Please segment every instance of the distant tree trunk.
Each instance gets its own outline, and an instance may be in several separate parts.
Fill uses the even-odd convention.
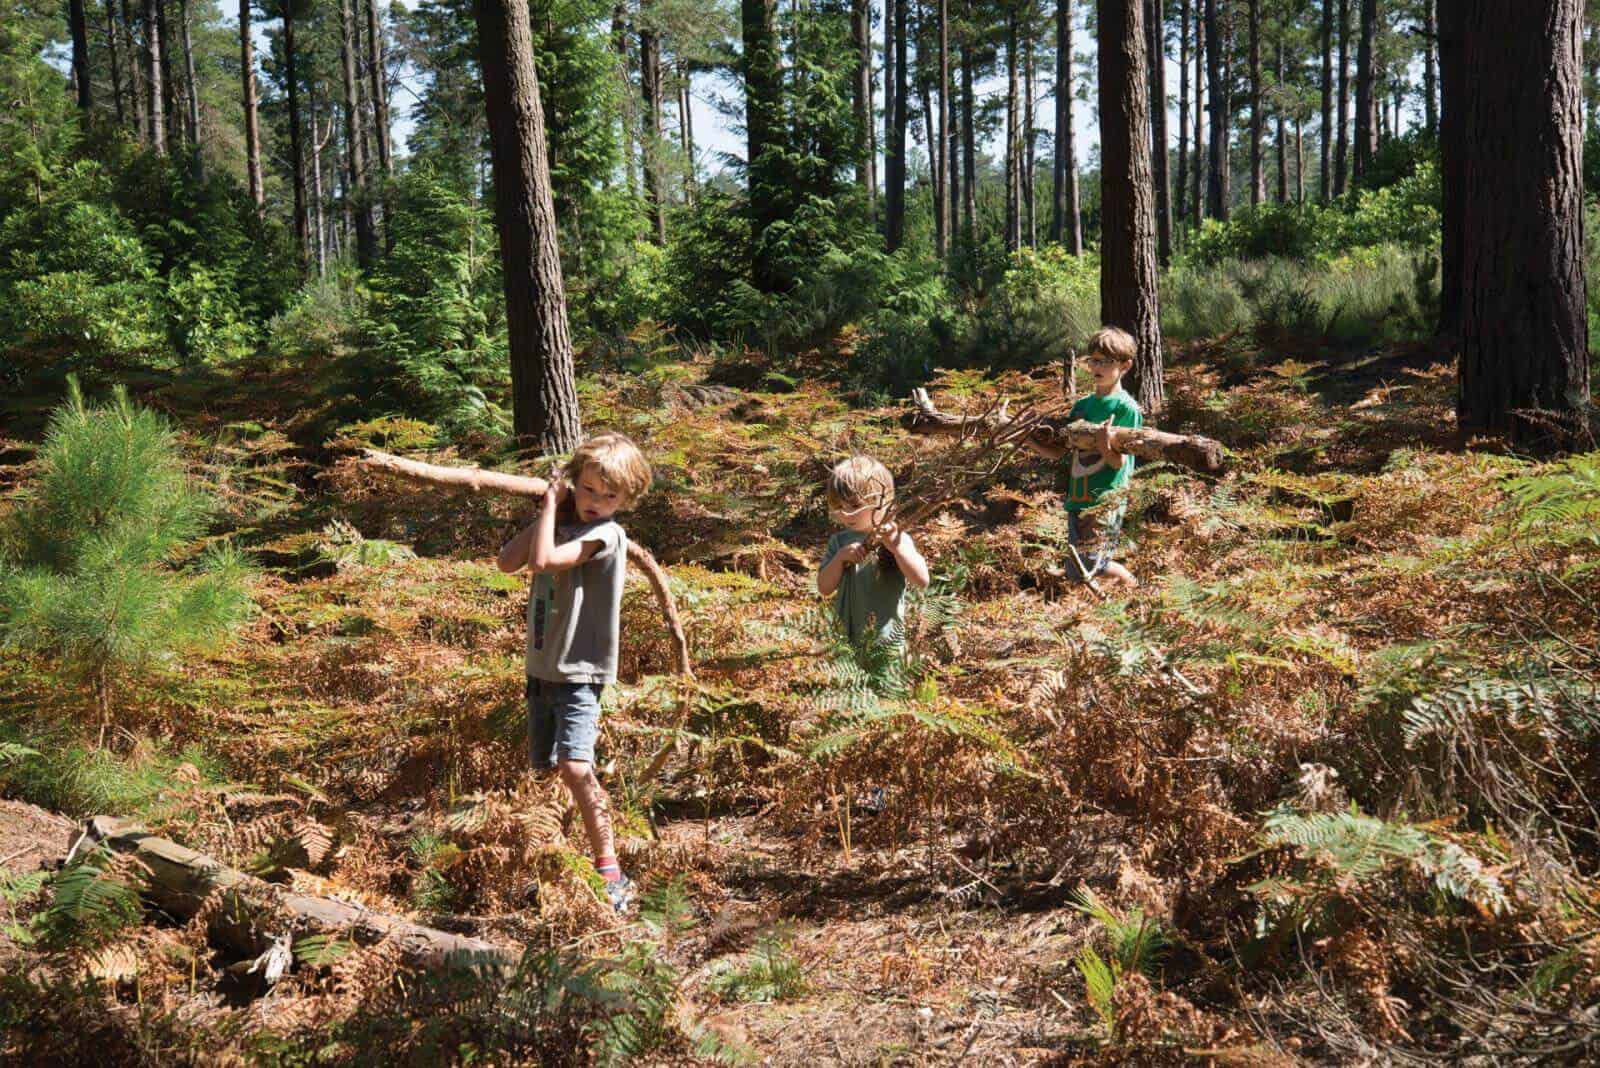
[[[163,82],[163,62],[158,0],[143,0],[143,14],[145,34],[145,80],[148,94],[146,110],[150,129],[149,140],[150,146],[157,154],[165,155],[167,145]]]
[[[186,133],[192,154],[193,164],[197,178],[204,175],[200,141],[200,117],[198,101],[198,87],[190,29],[189,7],[188,0],[179,0],[181,41],[184,54],[187,110],[186,119]]]
[[[1335,146],[1334,197],[1342,196],[1348,188],[1349,154],[1349,0],[1338,0],[1338,47],[1337,128]]]
[[[106,24],[106,42],[115,111],[118,127],[124,125],[126,120],[120,65],[115,0],[106,0],[105,6]]]
[[[643,124],[640,135],[643,163],[644,188],[652,223],[654,242],[664,246],[666,239],[665,212],[666,190],[661,158],[662,98],[662,69],[659,32],[653,0],[640,0],[639,20],[640,86]]]
[[[77,105],[86,114],[92,107],[91,79],[88,46],[87,20],[83,0],[69,0],[68,7],[69,30],[72,42],[72,69],[77,91]]]
[[[366,0],[366,15],[369,74],[369,94],[373,111],[373,123],[379,165],[385,177],[393,175],[392,135],[390,128],[390,112],[381,20],[376,0]]]
[[[780,187],[782,176],[778,160],[781,148],[778,142],[782,127],[782,80],[778,40],[775,27],[777,0],[741,0],[741,8],[746,88],[748,201],[751,216],[752,278],[757,290],[775,292],[783,286],[766,230],[781,218]]]
[[[1235,42],[1234,9],[1230,6],[1222,23],[1222,57],[1221,104],[1226,123],[1231,125],[1234,113],[1233,87],[1236,83],[1234,76],[1234,48]],[[1232,194],[1231,137],[1229,129],[1224,129],[1223,136],[1224,154],[1219,172],[1223,204],[1228,205],[1223,219],[1231,217]]]
[[[935,185],[938,213],[936,231],[938,257],[944,259],[948,254],[955,213],[954,202],[957,186],[956,169],[952,162],[950,128],[950,76],[948,0],[938,0],[937,15],[939,46],[938,101],[938,175]]]
[[[934,99],[932,78],[927,76],[925,70],[919,70],[916,87],[921,98],[923,122],[928,157],[934,242],[936,256],[942,257],[943,235],[941,231],[945,191],[940,171],[942,165],[934,129]]]
[[[1210,143],[1207,154],[1207,212],[1213,218],[1224,220],[1229,219],[1230,211],[1225,183],[1228,166],[1228,136],[1230,119],[1223,70],[1223,38],[1217,0],[1204,0],[1205,20],[1205,55],[1210,113]]]
[[[181,143],[183,132],[178,112],[180,88],[172,72],[171,63],[172,37],[168,20],[165,0],[155,0],[155,11],[161,44],[159,58],[163,96],[162,112],[164,148],[171,151]]]
[[[1296,204],[1303,204],[1305,200],[1305,178],[1304,174],[1305,160],[1303,137],[1303,119],[1297,111],[1294,121],[1295,130],[1296,176]]]
[[[1022,160],[1019,172],[1023,211],[1022,239],[1030,247],[1037,247],[1037,233],[1035,205],[1036,145],[1034,116],[1035,112],[1035,79],[1033,45],[1033,23],[1030,16],[1023,22],[1024,100],[1019,131],[1022,137]]]
[[[963,196],[962,203],[962,228],[969,248],[975,243],[976,201],[976,157],[974,71],[973,43],[969,36],[962,44],[962,104],[963,108],[962,139]],[[966,9],[970,26],[972,10],[969,0]]]
[[[240,0],[239,11],[242,97],[245,131],[248,188],[252,199],[259,209],[264,203],[258,110],[251,25],[250,0]]]
[[[1202,0],[1195,0],[1195,61],[1193,123],[1192,137],[1194,149],[1194,159],[1191,178],[1192,186],[1192,214],[1197,230],[1203,221],[1204,211],[1203,187],[1207,168],[1204,141],[1205,93],[1207,84],[1206,69],[1205,20]]]
[[[322,154],[327,140],[332,134],[336,121],[330,116],[327,135],[320,132],[316,78],[308,79],[308,108],[310,123],[310,160],[311,164],[310,215],[311,232],[314,236],[312,253],[318,277],[325,277],[328,251],[327,222],[324,215],[325,191],[322,166]]]
[[[1465,219],[1467,96],[1469,89],[1465,4],[1449,0],[1438,8],[1437,24],[1441,105],[1439,137],[1442,200],[1441,211],[1441,291],[1438,336],[1448,344],[1460,336],[1463,258],[1466,232]]]
[[[1455,83],[1464,92],[1465,191],[1458,422],[1464,434],[1496,434],[1526,445],[1568,445],[1582,438],[1590,397],[1582,220],[1582,32],[1584,4],[1577,0],[1480,0],[1464,6],[1465,68],[1471,76]]]
[[[1282,105],[1285,69],[1284,64],[1284,48],[1281,39],[1277,45],[1275,73],[1278,92],[1274,108],[1276,121],[1276,145],[1278,170],[1277,179],[1277,199],[1279,203],[1286,203],[1288,199],[1287,146],[1286,137],[1286,122]]]
[[[1005,202],[1005,246],[1008,252],[1015,252],[1021,244],[1020,187],[1019,177],[1020,171],[1019,93],[1017,14],[1013,6],[1009,6],[1006,15],[1006,68],[1007,80],[1005,124],[1005,173],[1006,179]]]
[[[1250,197],[1251,206],[1259,206],[1264,198],[1263,151],[1263,125],[1259,39],[1260,35],[1260,0],[1248,0],[1248,71],[1251,114],[1250,137],[1251,188]]]
[[[852,84],[853,115],[856,128],[854,132],[854,161],[855,181],[863,192],[871,196],[873,162],[869,146],[869,130],[873,124],[873,116],[870,103],[872,82],[870,24],[871,0],[852,0],[851,9],[852,40],[855,52],[855,69]]]
[[[129,75],[129,92],[133,125],[136,137],[142,143],[149,144],[149,131],[147,119],[147,89],[144,74],[144,62],[133,32],[133,18],[129,0],[107,0],[108,6],[113,2],[119,2],[120,24],[119,28],[123,43],[123,53],[126,58]]]
[[[692,116],[692,70],[687,62],[680,62],[679,69],[680,88],[679,105],[679,119],[681,146],[685,161],[684,199],[686,203],[693,203],[698,184],[696,157],[696,146]]]
[[[1178,98],[1179,112],[1178,124],[1179,128],[1177,174],[1174,195],[1174,215],[1181,224],[1187,217],[1189,160],[1189,43],[1191,0],[1181,0],[1180,15],[1179,56],[1180,82]]]
[[[293,178],[293,198],[297,255],[302,274],[307,269],[309,253],[306,212],[304,164],[301,140],[301,125],[296,67],[296,54],[292,4],[286,2],[283,6],[283,44],[285,59],[285,81],[289,115],[290,151],[290,167]],[[148,6],[155,0],[145,0]]]
[[[887,237],[886,247],[890,253],[900,248],[904,239],[905,201],[907,179],[906,156],[906,136],[908,121],[908,81],[907,58],[908,22],[907,0],[890,0],[894,7],[894,87],[893,132],[888,150]]]
[[[889,216],[891,211],[893,162],[890,157],[895,140],[894,127],[894,103],[896,90],[895,65],[894,0],[884,0],[883,20],[883,57],[884,107],[882,141],[884,161],[883,166],[884,232],[887,244],[890,223]]]
[[[1376,146],[1375,54],[1374,49],[1377,13],[1376,0],[1360,0],[1360,33],[1357,62],[1355,151],[1352,181],[1357,185],[1361,184],[1371,163]]]
[[[1325,204],[1331,195],[1333,128],[1333,71],[1332,48],[1333,10],[1334,0],[1322,0],[1321,43],[1322,74],[1321,89],[1321,128],[1319,188],[1319,200]]]
[[[1170,264],[1172,247],[1172,219],[1170,195],[1165,79],[1164,0],[1146,0],[1145,13],[1149,80],[1148,111],[1151,118],[1152,166],[1155,200],[1155,220],[1159,265],[1164,268]]]
[[[1103,228],[1101,280],[1101,316],[1103,323],[1127,329],[1137,341],[1137,354],[1129,387],[1146,412],[1158,412],[1164,405],[1163,366],[1158,302],[1153,190],[1149,156],[1149,106],[1143,0],[1099,0],[1100,46],[1097,51],[1102,157],[1101,191]]]
[[[1423,0],[1424,26],[1424,103],[1426,130],[1434,137],[1438,137],[1438,80],[1436,70],[1436,54],[1437,30],[1435,16],[1435,0]]]
[[[521,447],[548,454],[569,452],[580,443],[581,427],[550,176],[543,112],[527,5],[517,0],[474,0],[487,113],[505,294],[512,383],[514,433]]]
[[[373,204],[367,187],[368,173],[363,126],[363,115],[358,95],[356,68],[357,44],[354,38],[355,22],[350,8],[351,0],[340,0],[341,58],[344,95],[344,121],[348,169],[346,179],[347,200],[353,213],[358,264],[364,270],[369,270],[377,260],[376,229],[373,214]]]
[[[631,64],[629,55],[627,13],[626,0],[620,0],[613,6],[612,21],[612,46],[617,58],[618,76],[620,83],[622,154],[626,186],[631,197],[638,192],[638,181],[635,169],[635,127],[636,121],[633,104],[633,91],[630,73]]]
[[[1054,101],[1054,125],[1052,175],[1052,214],[1049,235],[1051,242],[1064,243],[1067,210],[1066,183],[1066,145],[1065,135],[1071,121],[1071,54],[1070,50],[1071,30],[1071,0],[1056,0],[1055,9],[1056,43],[1056,59]]]

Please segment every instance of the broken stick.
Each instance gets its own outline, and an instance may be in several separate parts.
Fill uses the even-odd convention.
[[[1224,449],[1218,441],[1199,435],[1178,435],[1148,427],[1128,428],[1112,426],[1111,431],[1112,444],[1119,452],[1150,461],[1165,461],[1206,473],[1219,473],[1224,466]],[[978,415],[960,415],[941,412],[934,405],[925,389],[917,388],[912,393],[914,408],[901,416],[901,425],[912,434],[959,437],[985,436],[1006,426],[1009,419],[1003,407]],[[1044,416],[1037,419],[1028,436],[1031,441],[1058,451],[1078,449],[1088,452],[1096,451],[1096,435],[1101,427],[1086,420],[1071,421],[1058,417]]]

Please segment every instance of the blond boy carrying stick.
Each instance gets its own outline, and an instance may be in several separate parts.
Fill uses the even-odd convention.
[[[895,496],[893,477],[881,461],[859,454],[837,464],[830,473],[825,491],[830,517],[844,529],[832,534],[826,546],[817,579],[818,592],[831,596],[840,623],[853,643],[884,637],[892,627],[903,625],[906,586],[923,590],[931,582],[927,565],[909,533],[886,521]]]

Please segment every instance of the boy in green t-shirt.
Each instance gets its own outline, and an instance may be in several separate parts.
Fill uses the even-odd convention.
[[[1131,572],[1113,558],[1120,536],[1126,501],[1118,495],[1105,507],[1100,503],[1104,497],[1128,486],[1136,459],[1116,451],[1112,444],[1111,427],[1142,427],[1142,414],[1136,401],[1121,386],[1121,380],[1133,367],[1137,344],[1130,334],[1116,327],[1104,327],[1089,338],[1086,362],[1094,379],[1095,391],[1076,402],[1068,418],[1099,423],[1098,448],[1093,454],[1072,450],[1068,492],[1064,504],[1068,515],[1071,555],[1065,563],[1068,575],[1085,583],[1101,575],[1132,587],[1138,584]],[[1029,448],[1048,459],[1058,459],[1067,453],[1029,442]]]

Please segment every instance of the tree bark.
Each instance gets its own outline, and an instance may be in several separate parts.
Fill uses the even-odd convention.
[[[1428,134],[1438,137],[1438,80],[1436,70],[1436,53],[1437,31],[1435,15],[1435,0],[1423,0],[1424,26],[1423,48],[1424,52],[1424,117]]]
[[[883,128],[882,132],[884,213],[883,230],[886,240],[889,232],[892,173],[893,163],[890,157],[894,139],[894,104],[896,89],[894,43],[894,0],[884,0],[882,25],[883,29],[883,63],[884,97]]]
[[[1154,184],[1158,262],[1163,269],[1170,264],[1172,249],[1172,216],[1170,198],[1165,68],[1165,0],[1146,0],[1146,26],[1149,81],[1149,107],[1152,150],[1152,180]]]
[[[1248,0],[1248,70],[1251,113],[1250,142],[1251,183],[1250,198],[1252,207],[1259,206],[1264,198],[1263,151],[1263,125],[1259,39],[1260,35],[1260,0]]]
[[[175,150],[182,141],[183,129],[178,113],[180,87],[171,69],[172,35],[168,22],[166,0],[155,0],[155,12],[161,43],[159,60],[163,93],[164,146],[169,151]]]
[[[693,203],[698,183],[695,140],[692,115],[692,70],[687,62],[679,62],[679,120],[681,148],[684,158],[684,203]]]
[[[1005,246],[1008,252],[1015,252],[1021,244],[1020,186],[1019,85],[1017,58],[1018,35],[1015,5],[1008,5],[1006,16],[1006,69],[1007,79],[1005,123]]]
[[[660,34],[655,22],[656,14],[653,0],[641,0],[639,11],[640,85],[643,124],[640,137],[642,148],[644,188],[651,219],[655,244],[664,246],[666,240],[665,207],[666,190],[661,158],[662,72]]]
[[[1019,169],[1019,185],[1022,196],[1023,218],[1021,232],[1023,242],[1030,247],[1037,247],[1037,234],[1035,202],[1036,146],[1034,115],[1035,111],[1035,80],[1033,38],[1033,23],[1030,12],[1025,12],[1021,22],[1023,51],[1023,103],[1019,132],[1022,138],[1021,165]]]
[[[105,0],[105,23],[107,51],[117,125],[121,128],[125,123],[126,117],[119,51],[115,0]]]
[[[966,6],[968,18],[968,36],[962,43],[962,104],[963,108],[962,139],[963,196],[962,201],[962,229],[969,249],[975,244],[976,200],[976,157],[974,71],[975,61],[973,54],[974,45],[971,26],[972,8],[969,0]]]
[[[485,91],[504,282],[512,380],[514,434],[522,448],[548,454],[568,453],[580,443],[581,428],[548,161],[543,109],[535,65],[528,7],[516,0],[475,0],[481,68]]]
[[[1206,65],[1205,24],[1203,0],[1195,0],[1194,35],[1195,49],[1194,96],[1192,140],[1194,148],[1194,157],[1191,180],[1192,184],[1192,197],[1191,214],[1198,230],[1203,221],[1204,211],[1203,189],[1207,155],[1202,137],[1205,117]]]
[[[937,13],[937,29],[939,42],[938,105],[938,175],[935,185],[937,211],[936,240],[937,252],[941,260],[947,257],[955,214],[954,202],[957,188],[956,168],[952,160],[950,129],[951,110],[950,97],[949,12],[949,0],[938,0]]]
[[[887,216],[886,248],[890,253],[900,248],[904,240],[905,206],[907,177],[906,160],[906,135],[908,122],[907,17],[907,0],[888,0],[894,7],[894,87],[892,134],[887,150],[886,164],[888,187],[886,200]]]
[[[365,7],[366,15],[370,94],[378,162],[385,176],[393,176],[392,136],[390,129],[390,112],[381,20],[376,0],[367,0]]]
[[[258,108],[251,29],[250,0],[240,0],[239,9],[242,98],[246,144],[247,182],[251,198],[260,210],[264,204]]]
[[[852,102],[855,125],[854,140],[855,155],[854,166],[856,184],[870,199],[873,195],[873,161],[869,146],[870,142],[869,131],[873,123],[871,104],[872,75],[870,22],[871,0],[852,0],[851,9],[852,42],[855,50],[855,70],[852,85]]]
[[[1130,383],[1132,393],[1147,412],[1158,412],[1164,405],[1163,365],[1159,316],[1153,192],[1149,156],[1149,107],[1143,0],[1098,0],[1100,35],[1098,61],[1102,165],[1101,188],[1103,229],[1101,279],[1101,322],[1127,330],[1137,341],[1137,352]]]
[[[779,162],[782,109],[782,87],[778,39],[775,28],[776,0],[741,0],[741,11],[746,93],[748,200],[751,222],[752,259],[752,282],[759,291],[775,292],[784,286],[767,238],[767,229],[781,218],[780,185],[782,178]]]
[[[1174,215],[1180,224],[1187,217],[1189,161],[1189,44],[1191,0],[1180,0],[1180,81],[1178,98],[1179,112],[1178,124],[1179,128],[1177,173],[1174,195]]]
[[[354,37],[355,24],[350,7],[351,0],[339,0],[339,16],[341,35],[341,60],[344,96],[344,120],[347,166],[345,181],[354,223],[358,264],[364,270],[370,270],[377,258],[377,245],[372,201],[367,186],[368,171],[363,126],[363,116],[358,95],[356,68],[357,43]]]
[[[1329,200],[1332,189],[1333,101],[1333,63],[1332,56],[1334,0],[1322,0],[1321,41],[1321,136],[1320,140],[1319,201],[1325,203]]]
[[[1348,189],[1349,157],[1349,0],[1338,0],[1338,44],[1337,129],[1335,143],[1334,197],[1342,196]]]
[[[68,7],[69,30],[72,42],[72,68],[76,89],[77,106],[86,114],[92,107],[92,92],[88,42],[87,19],[83,0],[69,0]]]
[[[1282,104],[1285,71],[1284,60],[1284,47],[1280,39],[1277,45],[1275,73],[1277,90],[1274,107],[1276,124],[1277,180],[1277,199],[1280,204],[1288,202],[1287,140],[1286,135],[1286,122]]]
[[[1226,172],[1228,168],[1228,138],[1230,118],[1223,72],[1223,37],[1217,0],[1205,0],[1205,54],[1210,114],[1210,142],[1207,154],[1207,212],[1213,219],[1228,220],[1230,213],[1226,185]]]
[[[134,857],[145,895],[164,911],[182,920],[199,914],[213,895],[221,895],[225,906],[209,910],[208,935],[240,953],[253,956],[266,952],[278,935],[290,933],[285,921],[297,932],[346,935],[361,946],[385,942],[396,945],[405,964],[434,968],[466,968],[505,973],[517,967],[521,952],[477,939],[421,926],[399,917],[380,913],[337,899],[297,893],[229,867],[215,859],[109,816],[95,816],[84,826],[84,840],[103,844],[116,852]]]
[[[136,139],[145,144],[149,144],[149,132],[146,113],[147,95],[143,64],[139,46],[134,38],[132,12],[130,6],[131,0],[107,0],[108,6],[115,1],[119,3],[120,29],[129,75],[129,94],[131,101],[132,122]]]
[[[146,109],[149,126],[149,144],[158,155],[165,155],[167,146],[167,134],[164,107],[162,43],[158,13],[158,0],[143,0],[143,14],[145,34],[145,78],[148,95]]]
[[[1352,180],[1359,186],[1362,182],[1371,163],[1376,146],[1375,56],[1374,51],[1377,11],[1376,0],[1360,0],[1360,32],[1357,62],[1355,151]]]
[[[630,73],[631,65],[628,40],[627,6],[625,0],[621,0],[613,6],[612,23],[612,46],[617,58],[618,76],[620,83],[622,154],[626,186],[631,197],[638,192],[638,180],[635,168],[635,128],[636,122],[633,104],[633,88]]]
[[[302,275],[307,269],[310,250],[308,240],[305,195],[305,181],[296,64],[296,54],[292,4],[286,2],[283,6],[283,44],[285,56],[285,80],[288,103],[290,144],[290,165],[293,178],[293,199],[297,253]]]
[[[1167,462],[1205,473],[1220,473],[1225,465],[1225,452],[1219,441],[1199,435],[1178,435],[1146,426],[1141,428],[1111,428],[1112,444],[1121,452],[1152,462]],[[920,389],[913,393],[914,408],[902,413],[899,423],[909,433],[928,436],[973,437],[1006,425],[1005,414],[959,415],[939,411]],[[1094,452],[1098,425],[1087,421],[1048,417],[1041,418],[1028,436],[1031,440],[1052,450],[1073,449]]]
[[[1582,33],[1584,4],[1580,0],[1483,0],[1462,6],[1467,78],[1462,81],[1465,158],[1463,259],[1458,420],[1462,433],[1503,435],[1524,446],[1570,445],[1586,437],[1590,395],[1582,217]]]
[[[318,277],[325,277],[328,249],[328,233],[324,214],[325,194],[322,166],[322,154],[327,138],[331,137],[336,121],[330,118],[327,135],[320,133],[316,78],[308,79],[308,107],[310,123],[310,192],[309,223],[312,236],[312,253]]]
[[[1296,178],[1296,202],[1302,205],[1305,201],[1305,177],[1304,173],[1305,159],[1303,136],[1303,120],[1298,112],[1294,121],[1295,128]]]
[[[1463,4],[1448,0],[1438,8],[1438,38],[1441,103],[1440,127],[1441,227],[1441,300],[1437,334],[1447,345],[1459,337],[1462,290],[1463,248],[1465,239],[1466,121],[1468,78],[1466,67],[1465,15]]]
[[[189,0],[179,0],[181,37],[184,59],[187,90],[186,135],[188,139],[197,178],[203,177],[203,164],[200,141],[200,116],[198,100],[198,88],[190,28]]]

